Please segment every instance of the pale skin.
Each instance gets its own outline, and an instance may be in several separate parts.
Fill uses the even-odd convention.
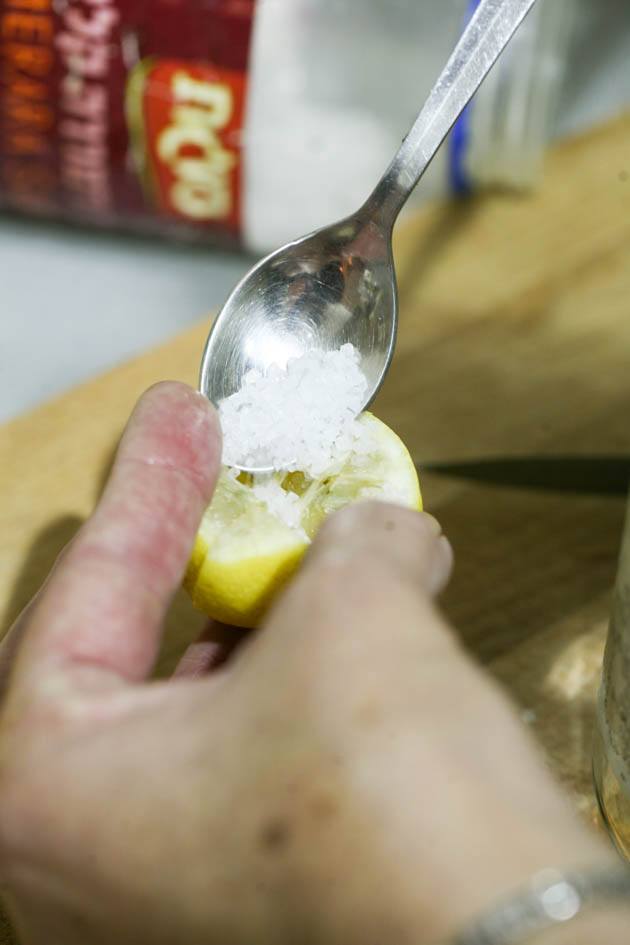
[[[163,616],[182,576],[198,523],[217,480],[221,445],[216,419],[205,400],[183,385],[165,384],[146,393],[129,422],[107,489],[95,513],[60,559],[43,590],[18,622],[4,648],[0,786],[0,859],[7,900],[24,945],[377,945],[435,945],[546,865],[568,868],[615,862],[605,843],[580,826],[505,697],[465,653],[433,601],[449,579],[451,549],[433,518],[385,505],[356,506],[326,523],[300,573],[261,628],[222,665],[216,666],[228,630],[218,628],[186,654],[173,680],[149,682],[160,643]],[[544,942],[625,942],[627,917],[597,916]]]

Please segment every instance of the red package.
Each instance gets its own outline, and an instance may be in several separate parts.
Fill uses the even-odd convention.
[[[242,135],[247,84],[247,73],[255,0],[0,0],[0,207],[103,225],[115,225],[235,243],[240,241]]]

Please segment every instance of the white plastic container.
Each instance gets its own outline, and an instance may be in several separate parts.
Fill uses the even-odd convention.
[[[255,23],[244,149],[245,213],[245,243],[255,251],[268,250],[355,210],[369,194],[409,128],[479,0],[260,0]],[[491,187],[527,187],[536,181],[549,135],[550,121],[563,74],[574,0],[540,0],[429,169],[413,200],[419,201]]]

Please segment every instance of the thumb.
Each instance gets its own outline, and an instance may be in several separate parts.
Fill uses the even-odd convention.
[[[453,559],[452,550],[439,525],[432,517],[387,504],[365,503],[348,508],[332,517],[323,526],[299,574],[273,610],[258,641],[260,648],[267,647],[284,661],[291,660],[321,666],[323,672],[350,665],[354,674],[370,652],[373,665],[399,662],[403,652],[415,663],[439,651],[449,658],[456,647],[452,633],[433,606],[432,598],[443,589],[450,575]]]
[[[450,544],[444,535],[440,523],[432,516],[425,513],[418,513],[389,504],[373,502],[353,505],[333,516],[324,524],[307,559],[306,567],[337,566],[354,563],[354,567],[376,565],[384,574],[391,570],[410,580],[419,592],[423,591],[431,597],[442,592],[449,581],[453,565],[453,554]]]

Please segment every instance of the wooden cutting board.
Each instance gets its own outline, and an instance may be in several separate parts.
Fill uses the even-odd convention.
[[[534,197],[489,196],[452,208],[435,208],[401,226],[396,247],[401,299],[401,331],[393,367],[375,411],[401,434],[420,465],[495,457],[630,455],[630,116],[580,139],[562,144],[550,157],[544,185]],[[457,570],[443,605],[473,652],[509,690],[540,741],[550,765],[585,817],[596,820],[590,777],[590,749],[594,704],[624,511],[622,498],[479,483],[428,473],[422,478],[427,507],[440,518],[457,551]],[[177,378],[194,384],[209,322],[0,428],[0,492],[3,501],[0,540],[0,621],[4,631],[40,584],[57,554],[91,510],[104,481],[123,424],[140,392],[158,379]],[[161,667],[166,672],[184,646],[198,631],[202,621],[180,594],[171,613]],[[560,481],[570,487],[572,464]],[[1,940],[12,942],[8,926]]]

